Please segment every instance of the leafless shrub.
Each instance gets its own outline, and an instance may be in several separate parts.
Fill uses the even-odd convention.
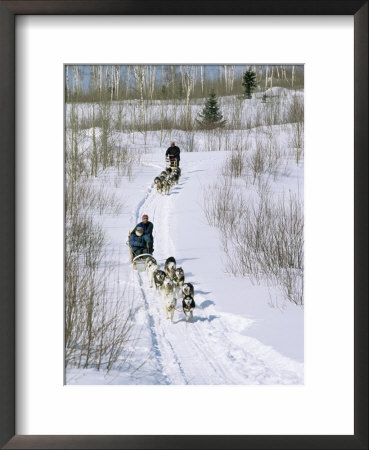
[[[255,111],[254,115],[250,124],[248,127],[249,128],[254,128],[263,126],[267,123],[264,116],[265,116],[265,111],[260,108],[260,106],[258,106]]]
[[[264,173],[266,166],[266,159],[265,150],[263,146],[257,145],[255,151],[254,151],[248,156],[247,161],[247,166],[251,172],[253,176],[253,182],[254,184],[257,177]]]
[[[227,118],[228,124],[229,127],[233,129],[241,129],[242,127],[242,99],[237,97],[238,96],[234,96],[233,101],[230,106],[231,106],[231,114],[230,118]]]
[[[87,152],[86,148],[87,140],[87,136],[86,131],[80,128],[80,122],[78,118],[78,112],[77,107],[74,103],[70,108],[69,114],[67,118],[66,125],[65,142],[66,146],[65,163],[66,174],[71,180],[75,180],[80,177],[84,176],[88,174],[88,165],[86,161],[86,156]]]
[[[73,202],[73,211],[76,211],[76,215],[79,215],[85,212],[90,215],[93,213],[97,213],[101,215],[105,213],[110,214],[119,214],[122,207],[122,202],[118,199],[114,193],[109,193],[106,188],[102,185],[97,186],[88,179],[78,179],[74,186],[75,191],[73,196],[69,199],[70,187],[70,180],[66,180],[66,202],[70,208],[70,202]]]
[[[131,305],[125,293],[121,295],[108,289],[109,268],[101,269],[101,263],[105,255],[104,251],[105,237],[100,225],[95,222],[94,215],[96,210],[101,212],[117,206],[115,198],[107,194],[103,187],[99,189],[84,179],[75,184],[78,193],[72,198],[77,202],[70,215],[67,208],[65,232],[65,360],[66,366],[83,368],[94,367],[98,369],[103,368],[109,371],[126,350],[126,345],[130,337],[132,325],[131,314]]]
[[[195,148],[195,144],[194,146],[195,140],[195,135],[193,131],[189,131],[184,134],[185,139],[184,142],[186,151],[189,152],[193,152]]]
[[[245,206],[244,200],[241,194],[235,196],[235,187],[225,179],[223,179],[223,184],[215,183],[203,188],[203,192],[202,207],[206,218],[210,226],[217,227],[225,232],[232,229],[234,224],[239,220],[241,212],[244,210]]]
[[[304,124],[300,122],[297,122],[292,125],[292,136],[290,140],[290,144],[291,146],[295,151],[295,156],[296,164],[299,164],[300,161],[303,156],[304,150]]]
[[[278,199],[272,203],[271,197],[267,194],[260,198],[258,204],[247,206],[241,222],[242,230],[238,233],[231,233],[232,251],[227,245],[230,272],[235,275],[250,275],[256,282],[260,282],[264,279],[272,280],[275,284],[279,286],[284,296],[293,303],[303,305],[303,218],[302,205],[298,198],[290,194],[288,201],[283,198]]]
[[[115,142],[113,132],[113,125],[111,108],[108,102],[100,104],[100,122],[98,125],[101,131],[99,138],[99,161],[101,164],[103,170],[110,166],[114,165],[114,154]]]
[[[232,150],[230,154],[226,159],[224,164],[222,168],[222,174],[227,177],[241,177],[244,173],[244,172],[247,167],[246,152],[241,149]]]
[[[95,224],[91,216],[89,216],[85,213],[77,213],[68,218],[67,217],[66,230],[66,251],[70,254],[75,254],[79,259],[81,263],[90,268],[97,268],[102,258],[102,249],[104,242],[104,235],[100,226]]]
[[[127,293],[111,292],[110,273],[109,268],[102,269],[102,261],[106,256],[104,252],[105,236],[101,227],[96,220],[96,214],[117,214],[121,209],[121,204],[114,195],[105,188],[103,182],[95,183],[92,177],[102,176],[107,167],[116,166],[122,172],[131,177],[132,166],[140,159],[137,153],[116,145],[116,139],[112,125],[112,116],[111,105],[102,103],[97,106],[93,106],[91,118],[80,120],[77,114],[81,114],[76,104],[70,105],[67,119],[65,168],[66,172],[65,211],[65,359],[65,365],[82,368],[93,367],[108,370],[124,362],[125,357],[132,347],[132,302]],[[86,121],[91,120],[91,130],[80,128],[89,126]]]
[[[246,160],[246,164],[251,173],[253,177],[253,182],[263,174],[266,173],[273,176],[276,178],[278,171],[281,166],[282,162],[282,153],[278,145],[271,139],[266,140],[262,139],[255,139],[255,150],[252,152],[250,152]]]
[[[304,97],[295,94],[292,98],[292,102],[289,103],[289,107],[287,110],[286,117],[284,121],[287,123],[303,123],[304,121]]]
[[[203,210],[209,224],[219,228],[221,232],[221,241],[224,251],[227,256],[227,271],[234,275],[247,276],[256,283],[266,282],[273,283],[278,286],[285,298],[298,305],[303,305],[303,249],[304,245],[303,232],[304,222],[302,204],[298,197],[290,194],[287,201],[284,196],[276,199],[272,197],[269,183],[260,178],[258,184],[258,202],[246,203],[242,193],[238,191],[231,184],[214,184],[203,189]]]
[[[220,225],[224,220],[228,207],[228,205],[232,198],[232,193],[229,185],[222,186],[216,183],[208,186],[203,189],[203,200],[202,205],[204,213],[209,225],[215,227]]]
[[[118,175],[128,176],[129,180],[131,180],[134,167],[140,163],[141,159],[142,152],[135,149],[130,149],[124,146],[116,147],[115,156],[115,166],[118,170]]]
[[[132,337],[132,306],[126,293],[119,295],[115,292],[115,298],[107,289],[107,273],[97,271],[80,264],[79,260],[74,253],[67,253],[66,262],[66,273],[65,294],[66,298],[65,319],[65,365],[71,367],[85,368],[92,367],[109,371],[119,359],[123,357],[125,350],[132,346],[130,342]]]
[[[273,125],[278,125],[282,123],[283,122],[282,105],[280,101],[272,101],[274,102],[266,103],[265,105],[263,121],[265,126],[266,125],[270,126]]]

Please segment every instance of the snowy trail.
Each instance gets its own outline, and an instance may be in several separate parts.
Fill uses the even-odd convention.
[[[186,322],[183,313],[176,311],[173,323],[165,319],[161,296],[154,288],[149,289],[147,274],[133,271],[131,281],[139,285],[146,316],[146,323],[150,330],[156,369],[161,372],[161,382],[165,384],[297,384],[303,383],[303,364],[282,355],[271,347],[263,344],[256,339],[241,333],[253,320],[233,314],[217,311],[215,303],[204,298],[202,293],[206,291],[206,287],[202,287],[201,282],[195,284],[195,300],[197,305],[192,322]],[[181,199],[185,197],[189,185],[199,183],[198,172],[206,172],[206,162],[198,161],[187,164],[179,183],[168,196],[157,194],[153,184],[149,186],[137,205],[132,217],[132,222],[139,222],[143,213],[147,213],[154,224],[155,249],[154,256],[162,264],[170,256],[175,256],[178,266],[189,259],[182,251],[178,241],[178,229],[174,232],[173,218],[181,214]],[[191,273],[189,278],[197,280],[197,273]],[[186,261],[185,273],[191,263]],[[176,309],[181,309],[179,300]],[[194,260],[197,253],[194,249]]]

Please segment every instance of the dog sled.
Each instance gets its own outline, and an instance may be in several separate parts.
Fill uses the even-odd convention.
[[[132,250],[131,246],[129,242],[130,233],[129,231],[128,239],[126,243],[127,246],[129,247],[130,257],[134,269],[139,271],[141,272],[145,270],[145,261],[147,257],[152,257],[152,254],[148,252],[146,253],[142,253],[136,256],[134,254]]]
[[[132,261],[134,270],[139,270],[137,271],[141,272],[145,271],[146,267],[145,262],[148,257],[152,257],[153,256],[149,253],[144,253],[134,257]]]
[[[166,158],[166,168],[177,168],[177,160],[174,156],[170,155],[169,154]]]

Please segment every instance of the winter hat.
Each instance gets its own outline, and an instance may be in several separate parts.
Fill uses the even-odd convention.
[[[142,220],[143,219],[147,218],[148,220],[148,216],[149,215],[145,214],[142,216]]]

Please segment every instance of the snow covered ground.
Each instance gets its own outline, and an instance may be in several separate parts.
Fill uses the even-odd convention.
[[[304,380],[304,316],[302,308],[286,301],[274,301],[278,296],[274,289],[261,285],[253,285],[247,278],[235,277],[225,274],[225,256],[220,245],[218,230],[209,226],[202,210],[202,188],[217,179],[220,167],[229,151],[181,153],[182,176],[178,185],[173,188],[168,196],[157,194],[152,180],[164,169],[164,148],[159,144],[143,155],[140,164],[134,167],[132,177],[121,176],[113,169],[106,170],[98,180],[123,203],[123,207],[118,215],[104,214],[98,218],[108,238],[106,266],[112,267],[110,281],[133,299],[135,336],[131,343],[129,362],[120,370],[113,369],[108,373],[91,369],[67,368],[66,384],[193,384],[197,385],[218,384],[302,384]],[[183,312],[175,312],[173,323],[165,319],[162,301],[155,288],[149,288],[147,274],[133,271],[126,242],[128,233],[146,212],[154,225],[155,258],[163,265],[166,258],[173,255],[184,270],[186,279],[194,285],[196,306],[193,322],[185,322]],[[279,182],[287,189],[302,190],[303,169],[291,161],[290,176]]]

